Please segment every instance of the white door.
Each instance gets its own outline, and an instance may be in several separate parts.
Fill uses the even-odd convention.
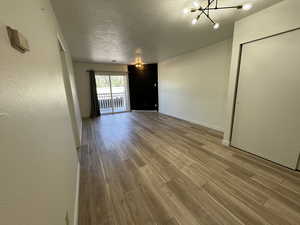
[[[300,29],[283,34],[243,45],[237,94],[231,145],[275,162],[290,168],[296,169],[300,150]]]

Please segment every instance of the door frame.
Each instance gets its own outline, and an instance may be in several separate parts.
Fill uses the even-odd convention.
[[[57,34],[57,39],[58,47],[60,58],[63,77],[64,85],[69,114],[70,115],[72,130],[73,135],[76,147],[79,147],[81,144],[81,136],[79,130],[80,128],[78,126],[76,118],[76,113],[73,93],[72,92],[72,86],[70,78],[70,70],[68,66],[67,59],[67,54],[66,56],[67,51],[61,38],[59,34]]]

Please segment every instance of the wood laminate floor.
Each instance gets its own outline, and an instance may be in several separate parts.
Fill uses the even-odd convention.
[[[291,225],[300,225],[300,173],[296,172],[238,150],[221,146],[221,134],[212,130],[156,113],[124,113],[112,115],[106,115],[94,120],[88,120],[84,122],[83,144],[87,145],[81,149],[81,172],[79,210],[79,225],[203,225]]]

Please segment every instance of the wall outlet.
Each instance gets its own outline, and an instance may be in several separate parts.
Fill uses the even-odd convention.
[[[67,210],[65,217],[65,225],[70,225],[69,217],[68,212]]]

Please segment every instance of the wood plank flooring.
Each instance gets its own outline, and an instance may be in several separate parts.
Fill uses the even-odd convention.
[[[156,113],[123,113],[112,115],[106,115],[94,120],[85,120],[84,125],[83,142],[85,146],[81,151],[81,171],[79,213],[79,225],[222,225],[300,225],[300,173],[290,170],[244,152],[231,148],[224,147],[221,143],[221,133],[193,124]]]

